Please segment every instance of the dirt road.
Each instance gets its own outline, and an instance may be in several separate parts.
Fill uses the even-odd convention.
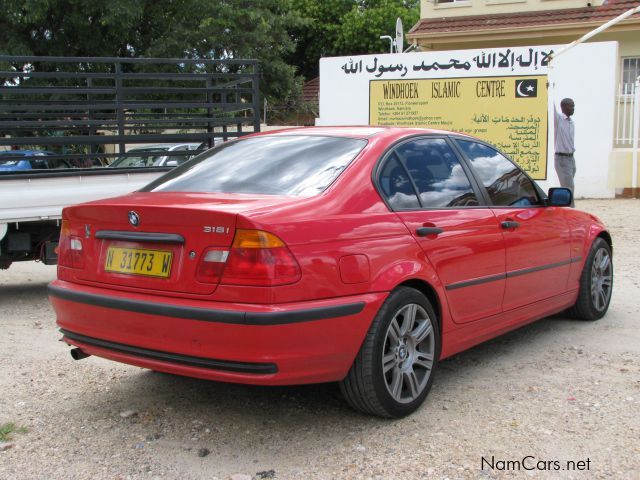
[[[78,362],[71,360],[68,347],[60,342],[46,294],[46,284],[55,277],[55,268],[32,263],[18,264],[0,273],[0,425],[12,423],[27,430],[13,433],[8,443],[0,443],[0,479],[234,479],[264,478],[290,479],[377,478],[383,479],[446,478],[640,478],[640,209],[640,201],[628,200],[603,201],[583,200],[576,207],[598,214],[609,226],[614,238],[615,277],[613,302],[608,315],[601,322],[585,323],[558,317],[543,320],[444,361],[427,402],[413,416],[393,422],[358,415],[344,404],[335,385],[282,388],[261,388],[213,383],[161,374],[92,357]]]

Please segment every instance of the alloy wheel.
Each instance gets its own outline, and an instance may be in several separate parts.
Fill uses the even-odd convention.
[[[591,297],[594,308],[599,311],[604,310],[608,305],[612,291],[612,266],[611,257],[608,250],[604,248],[599,248],[595,254],[591,270]]]
[[[423,307],[415,303],[411,303],[400,308],[393,317],[386,332],[382,361],[383,376],[387,390],[396,402],[403,403],[409,403],[415,400],[420,395],[427,385],[434,364],[435,340],[433,326],[429,316]]]

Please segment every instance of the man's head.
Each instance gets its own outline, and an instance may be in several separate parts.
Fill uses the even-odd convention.
[[[575,106],[573,99],[569,98],[564,98],[561,102],[560,106],[562,111],[567,117],[571,117],[572,116],[574,112]]]

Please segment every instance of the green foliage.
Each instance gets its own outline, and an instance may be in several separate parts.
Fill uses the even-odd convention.
[[[344,17],[342,27],[336,42],[336,49],[344,54],[354,55],[381,52],[388,52],[389,44],[388,40],[380,40],[380,35],[389,35],[394,36],[396,20],[399,16],[402,20],[406,32],[419,20],[419,1],[379,0],[362,0]]]
[[[394,36],[397,17],[401,18],[407,32],[420,18],[419,0],[292,0],[293,7],[303,19],[303,28],[290,30],[296,44],[296,49],[289,62],[299,67],[299,72],[307,79],[316,77],[319,72],[319,59],[324,56],[351,55],[384,52],[389,52],[389,43],[380,39],[381,34]]]
[[[111,0],[107,2],[98,0],[2,0],[5,16],[6,28],[0,29],[0,42],[3,46],[3,53],[15,55],[84,56],[131,56],[127,49],[127,45],[139,46],[138,28],[144,21],[148,3],[152,6],[153,2],[130,0]]]
[[[297,28],[289,28],[290,33],[297,47],[289,59],[291,64],[298,66],[300,74],[309,79],[318,76],[318,62],[321,57],[338,55],[339,51],[335,46],[342,27],[342,19],[354,8],[355,0],[292,0],[292,7],[302,18],[301,25]]]
[[[401,17],[407,29],[419,19],[419,0],[97,0],[0,0],[2,15],[0,34],[2,53],[8,55],[207,58],[214,59],[253,58],[261,61],[263,93],[271,100],[289,99],[300,89],[298,73],[309,79],[318,75],[318,60],[323,56],[361,54],[387,51],[389,44],[379,39],[379,35],[394,34],[396,17]]]
[[[22,427],[18,427],[13,423],[7,423],[0,425],[0,441],[5,442],[10,440],[12,433],[25,433],[27,432],[26,428]]]
[[[247,0],[31,0],[0,0],[4,18],[5,28],[0,29],[0,43],[3,54],[15,55],[208,58],[213,59],[254,58],[260,60],[263,74],[262,91],[269,97],[282,98],[297,88],[298,82],[295,76],[295,67],[286,63],[284,58],[294,50],[295,46],[288,32],[302,23],[300,16],[290,8],[290,0],[262,0],[258,2]]]

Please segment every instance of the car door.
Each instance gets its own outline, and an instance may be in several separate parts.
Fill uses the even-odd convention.
[[[506,249],[506,285],[503,307],[504,311],[510,310],[544,300],[566,291],[571,261],[570,256],[571,236],[561,207],[545,206],[544,200],[530,178],[516,165],[492,147],[476,141],[457,139],[457,144],[469,161],[474,172],[484,188],[503,232]]]
[[[389,207],[395,211],[405,224],[426,255],[426,260],[431,263],[445,288],[448,304],[455,323],[467,323],[500,313],[505,285],[505,253],[504,240],[494,213],[480,202],[479,189],[445,137],[415,137],[398,145],[387,153],[378,171],[377,181]]]

